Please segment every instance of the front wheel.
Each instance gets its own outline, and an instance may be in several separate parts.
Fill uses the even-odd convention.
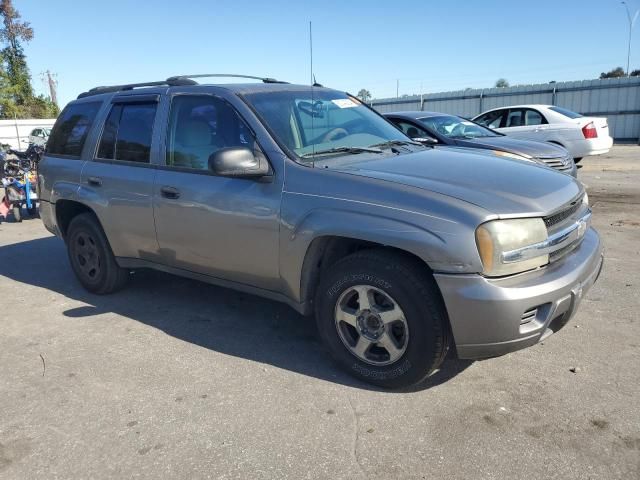
[[[443,361],[448,347],[446,314],[435,283],[427,269],[401,254],[380,250],[372,250],[352,254],[336,263],[324,274],[316,294],[316,319],[320,335],[335,359],[351,374],[367,382],[388,388],[406,387],[420,382],[435,370]]]

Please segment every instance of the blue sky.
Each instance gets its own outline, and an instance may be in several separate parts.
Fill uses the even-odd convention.
[[[175,74],[223,72],[263,75],[298,83],[309,82],[308,21],[314,22],[314,69],[318,83],[354,93],[367,87],[376,98],[395,96],[398,78],[400,95],[427,92],[492,86],[498,77],[507,78],[512,85],[545,82],[597,78],[602,71],[626,64],[628,25],[624,8],[618,0],[508,0],[388,1],[381,0],[253,1],[239,0],[127,1],[13,0],[16,7],[35,30],[35,38],[25,48],[36,91],[45,91],[39,73],[49,69],[58,75],[60,104],[64,104],[82,91],[97,85],[162,79]],[[640,68],[640,21],[633,33],[631,68]],[[640,0],[626,0],[635,9],[640,7]]]

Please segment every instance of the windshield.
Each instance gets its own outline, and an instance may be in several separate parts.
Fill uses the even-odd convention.
[[[575,119],[583,117],[582,116],[582,115],[564,108],[558,107],[552,106],[554,107],[549,107],[549,109],[555,112],[565,116],[571,119]]]
[[[379,145],[391,142],[414,144],[409,138],[387,121],[355,99],[341,92],[315,88],[306,91],[300,90],[252,93],[243,96],[254,107],[264,122],[276,136],[278,140],[303,161],[312,161],[318,155],[343,155],[347,153],[380,153]]]
[[[430,129],[437,132],[446,137],[457,139],[469,139],[487,137],[496,137],[501,135],[475,123],[455,116],[447,115],[437,116],[421,118],[419,121]]]

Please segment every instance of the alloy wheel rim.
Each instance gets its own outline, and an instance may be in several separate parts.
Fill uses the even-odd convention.
[[[334,315],[336,329],[342,342],[352,355],[369,364],[377,366],[389,365],[399,360],[405,352],[409,341],[409,329],[404,313],[397,302],[387,293],[375,287],[368,285],[356,285],[348,288],[341,294],[336,303]]]

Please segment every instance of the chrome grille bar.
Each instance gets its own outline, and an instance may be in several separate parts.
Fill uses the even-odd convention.
[[[501,258],[502,263],[507,264],[526,260],[544,255],[550,255],[557,251],[568,247],[575,243],[581,241],[590,225],[591,217],[591,212],[590,210],[575,222],[550,236],[544,241],[538,243],[502,253]]]

